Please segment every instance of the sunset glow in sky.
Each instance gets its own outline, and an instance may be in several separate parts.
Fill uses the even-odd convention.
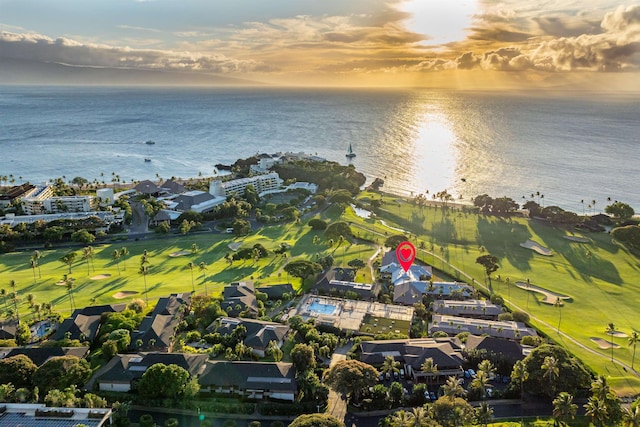
[[[17,60],[36,66],[43,62],[85,67],[156,70],[197,73],[219,73],[225,76],[277,84],[318,85],[377,85],[470,88],[602,87],[611,90],[637,90],[640,61],[640,2],[613,0],[507,0],[500,2],[489,0],[182,0],[0,0],[0,61]]]

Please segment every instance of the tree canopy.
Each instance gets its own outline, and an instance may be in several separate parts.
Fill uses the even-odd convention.
[[[635,213],[634,209],[629,205],[625,203],[616,201],[612,204],[605,207],[605,213],[612,215],[617,219],[624,221],[632,218]]]
[[[554,345],[544,344],[532,350],[531,353],[522,361],[528,375],[523,387],[530,393],[555,398],[555,391],[560,390],[575,394],[577,390],[589,388],[590,382],[590,374],[581,362],[577,359],[569,354],[564,348]],[[557,366],[557,376],[554,372],[554,382],[549,380],[549,369],[542,368],[544,364],[546,367],[551,359],[548,358],[553,358],[555,362],[554,371]]]
[[[17,389],[24,387],[29,389],[31,386],[31,379],[33,375],[38,368],[32,360],[25,355],[21,354],[7,358],[0,359],[0,384],[4,384],[11,383]]]
[[[40,392],[44,395],[53,389],[57,389],[62,390],[73,385],[80,387],[88,381],[92,372],[89,363],[84,359],[80,359],[75,356],[62,356],[51,358],[38,368],[32,377],[33,384],[39,388]]]
[[[145,372],[140,380],[138,391],[142,395],[151,398],[174,398],[188,394],[189,387],[191,382],[189,372],[179,366],[174,364],[166,365],[161,363],[157,363],[149,367]]]
[[[298,259],[288,263],[284,268],[287,273],[293,276],[298,277],[304,280],[308,277],[319,273],[322,271],[322,267],[320,264],[306,260]]]
[[[313,413],[315,414],[304,414],[297,417],[288,427],[345,427],[344,423],[331,415],[327,414]]]
[[[379,373],[374,367],[370,365],[357,360],[341,360],[324,373],[324,382],[337,392],[349,395],[356,401],[357,401],[361,393],[377,383]]]

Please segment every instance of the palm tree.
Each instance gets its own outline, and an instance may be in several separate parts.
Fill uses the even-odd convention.
[[[399,371],[400,362],[397,362],[394,358],[394,356],[390,355],[386,356],[382,366],[381,367],[380,371],[383,373],[388,374],[392,377],[394,373],[398,373]]]
[[[59,261],[67,265],[68,267],[68,274],[72,274],[72,266],[76,259],[77,255],[75,252],[71,251],[59,259]]]
[[[553,410],[552,414],[558,424],[561,425],[565,423],[570,419],[574,419],[577,411],[577,405],[573,403],[573,396],[567,392],[561,392],[553,401]]]
[[[462,385],[462,379],[460,379],[455,376],[449,376],[446,381],[442,388],[445,396],[451,400],[459,396],[465,396],[466,392]]]
[[[584,406],[586,410],[586,415],[591,416],[593,424],[597,427],[602,427],[606,426],[609,416],[608,410],[605,402],[594,396],[592,396]]]
[[[524,383],[528,378],[529,374],[527,370],[526,365],[521,361],[517,361],[514,365],[512,372],[512,379],[520,381],[521,395],[521,399],[524,399]]]
[[[409,415],[410,427],[421,427],[427,423],[430,419],[429,415],[427,411],[424,407],[414,407]]]
[[[628,339],[628,346],[633,346],[632,363],[631,368],[632,366],[632,370],[636,370],[634,368],[634,362],[636,351],[636,345],[640,340],[640,334],[636,331],[634,330],[631,334],[631,335]]]
[[[608,324],[606,328],[606,333],[611,336],[610,337],[611,358],[612,363],[614,360],[613,352],[615,343],[614,345],[613,339],[614,335],[617,331],[616,331],[614,323],[613,324],[612,322]]]
[[[41,273],[39,261],[43,256],[41,252],[37,250],[35,250],[31,258],[37,261],[38,275],[40,279],[41,277]]]
[[[599,375],[591,384],[591,389],[592,395],[605,402],[609,399],[614,397],[613,391],[612,393],[609,383],[608,385],[607,377],[603,375]]]
[[[19,298],[16,292],[11,292],[13,293],[9,294],[9,298],[12,300],[14,308],[14,312],[16,316],[18,323],[20,323],[20,319],[18,305]]]
[[[193,270],[194,266],[195,266],[193,262],[188,262],[186,266],[191,272],[191,276],[192,288],[193,293],[195,294],[195,288],[194,281]]]
[[[120,255],[123,259],[124,258],[124,269],[126,272],[126,259],[125,257],[129,255],[129,253],[130,253],[126,247],[122,247],[120,250]]]
[[[493,418],[493,410],[487,402],[481,402],[479,407],[475,408],[475,419],[476,423],[480,424],[486,427]]]
[[[556,297],[556,299],[554,303],[554,306],[558,308],[559,312],[559,319],[558,323],[557,332],[559,335],[560,331],[561,317],[562,305],[563,305],[559,297]]]
[[[629,407],[623,408],[622,418],[625,426],[632,427],[640,427],[640,400],[636,399]]]
[[[118,273],[120,275],[119,263],[121,256],[121,252],[116,249],[115,249],[112,255],[112,259],[116,262]]]
[[[412,420],[409,412],[403,410],[399,410],[391,415],[388,421],[388,425],[391,427],[410,427],[412,424]]]
[[[489,378],[488,373],[480,369],[476,374],[475,378],[471,381],[471,387],[480,390],[481,399],[485,399],[486,395],[486,391],[489,386]]]
[[[3,288],[1,289],[0,290],[0,296],[2,296],[4,301],[5,309],[6,311],[7,307],[7,303],[6,299],[7,295],[7,291]]]
[[[490,360],[486,359],[484,360],[478,364],[478,370],[484,372],[490,377],[496,373],[496,368]]]
[[[422,364],[421,366],[421,370],[427,377],[429,383],[431,383],[433,378],[438,372],[438,368],[437,364],[434,363],[433,358],[426,358]]]
[[[194,254],[198,253],[199,249],[200,250],[199,246],[195,243],[193,243],[191,247],[191,253]]]
[[[63,277],[62,281],[64,285],[67,290],[70,304],[71,312],[73,312],[75,305],[72,291],[74,287],[74,279],[68,275],[66,273]]]
[[[199,269],[202,274],[202,281],[205,287],[205,296],[209,295],[208,294],[206,280],[206,276],[207,266],[206,262],[203,261],[198,264]]]
[[[89,276],[90,272],[90,268],[92,259],[94,255],[93,247],[89,246],[87,246],[82,249],[82,259],[84,259],[87,266],[87,273]]]
[[[144,283],[146,302],[148,306],[148,295],[147,290],[146,277],[149,272],[149,266],[142,264],[141,263],[139,270],[139,274],[142,274]]]
[[[540,368],[544,371],[543,374],[543,378],[548,381],[551,386],[553,396],[555,394],[556,382],[560,374],[558,362],[556,358],[552,356],[546,356]]]
[[[33,274],[34,284],[36,284],[36,269],[38,266],[38,261],[32,257],[30,259],[30,267],[32,268]]]

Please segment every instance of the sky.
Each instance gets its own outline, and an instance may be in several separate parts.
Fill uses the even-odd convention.
[[[37,67],[44,62],[80,68],[167,71],[179,73],[214,74],[278,85],[391,86],[412,86],[470,88],[487,87],[511,89],[544,87],[578,89],[638,90],[640,58],[640,2],[611,0],[172,0],[0,0],[0,62],[18,61],[25,66]]]

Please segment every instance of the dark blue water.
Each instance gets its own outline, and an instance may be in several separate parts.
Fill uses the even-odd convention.
[[[15,181],[40,182],[62,176],[68,179],[78,176],[107,182],[176,177],[211,176],[216,163],[228,163],[259,152],[304,151],[346,164],[345,153],[350,142],[357,156],[352,163],[370,178],[386,177],[386,190],[401,193],[447,190],[464,201],[485,192],[495,196],[509,196],[522,202],[522,196],[537,192],[544,194],[544,202],[579,211],[596,199],[596,212],[604,208],[608,199],[625,201],[640,211],[640,192],[636,189],[640,168],[639,126],[640,102],[636,98],[503,95],[480,93],[452,93],[415,90],[356,90],[237,88],[158,88],[0,87],[0,175],[13,175]],[[145,145],[145,140],[156,140],[156,145]]]

